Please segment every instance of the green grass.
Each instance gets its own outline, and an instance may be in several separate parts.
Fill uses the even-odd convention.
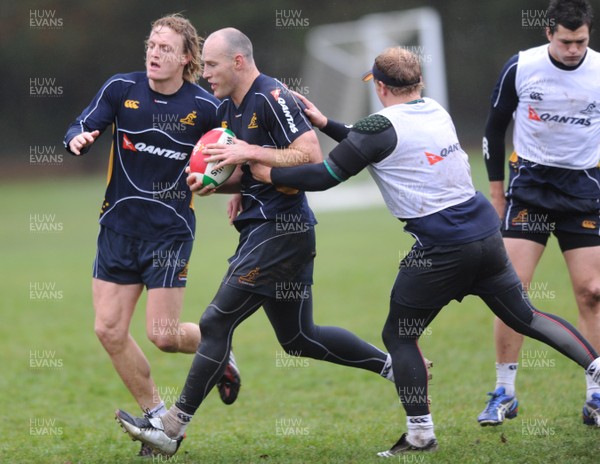
[[[136,412],[137,406],[121,383],[94,334],[90,288],[98,215],[103,189],[102,178],[48,179],[25,183],[4,182],[0,188],[2,199],[2,287],[0,337],[2,344],[0,463],[134,463],[139,446],[123,434],[112,417],[116,407]],[[238,402],[225,407],[214,393],[206,400],[188,430],[188,438],[171,463],[381,463],[374,453],[390,446],[405,429],[405,416],[391,384],[369,373],[310,360],[294,368],[276,367],[276,357],[281,351],[265,316],[260,311],[237,329],[234,344],[244,383]],[[585,384],[581,370],[550,348],[529,339],[524,348],[547,362],[546,368],[521,368],[518,381],[521,406],[519,417],[498,428],[479,428],[476,419],[494,382],[492,316],[476,297],[469,297],[461,304],[453,303],[439,315],[419,345],[434,364],[434,379],[429,387],[440,452],[394,458],[390,462],[491,463],[546,462],[597,463],[600,450],[599,431],[582,426],[580,416]],[[318,213],[317,241],[318,245],[314,287],[316,323],[344,326],[382,348],[380,332],[387,313],[388,297],[400,255],[411,247],[411,239],[385,209],[378,207],[362,211]],[[225,199],[217,196],[197,201],[198,237],[193,253],[183,318],[196,322],[215,291],[237,240],[236,231],[225,222]],[[535,280],[548,289],[535,303],[574,322],[577,312],[562,258],[553,240],[542,261]],[[161,353],[145,339],[142,300],[131,330],[150,360],[156,381],[168,403],[174,402],[189,368],[191,356]],[[31,232],[32,214],[53,214],[54,232]],[[30,286],[52,285],[54,293],[42,299],[31,298]],[[299,433],[281,436],[276,426],[293,423]],[[35,369],[35,354],[41,354],[47,366]],[[481,180],[481,167],[476,161],[473,173]],[[486,191],[485,182],[477,186]]]

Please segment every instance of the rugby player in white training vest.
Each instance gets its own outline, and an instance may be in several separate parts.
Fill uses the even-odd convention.
[[[418,344],[419,337],[443,307],[453,300],[461,301],[468,294],[478,295],[496,315],[515,330],[550,345],[584,368],[591,381],[600,381],[600,359],[592,346],[567,322],[556,316],[539,311],[532,306],[506,254],[499,228],[499,218],[490,202],[473,187],[467,155],[461,148],[450,116],[436,101],[421,97],[422,82],[419,61],[415,55],[400,47],[386,49],[377,57],[368,78],[373,78],[376,91],[384,109],[359,121],[351,128],[327,119],[306,98],[307,114],[315,126],[340,142],[323,163],[287,168],[271,168],[258,164],[252,166],[252,174],[262,182],[309,191],[327,190],[367,167],[376,182],[391,213],[405,224],[405,230],[415,238],[414,249],[427,264],[422,266],[407,266],[410,254],[402,263],[391,293],[389,314],[383,329],[383,340],[391,355],[396,388],[407,415],[407,432],[387,451],[378,454],[384,457],[414,451],[433,451],[438,447],[430,411],[426,369]],[[403,327],[418,327],[420,331],[402,331]]]
[[[587,0],[551,1],[546,17],[549,25],[546,32],[549,43],[515,54],[505,65],[494,90],[484,138],[484,155],[489,178],[492,204],[503,221],[502,232],[507,252],[525,288],[531,290],[533,276],[551,234],[555,235],[566,262],[578,308],[578,328],[596,350],[600,349],[600,174],[598,167],[600,155],[600,54],[588,48],[592,19],[592,10]],[[518,411],[515,383],[523,337],[496,317],[494,330],[496,353],[496,386],[485,409],[477,418],[481,425],[497,425],[516,416]],[[600,427],[600,387],[586,377],[587,388],[582,417],[584,424]],[[507,128],[514,116],[513,142],[514,151],[509,160],[510,175],[505,195],[505,136]]]

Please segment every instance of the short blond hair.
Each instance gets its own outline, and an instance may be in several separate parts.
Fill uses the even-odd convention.
[[[417,90],[421,91],[424,87],[421,75],[421,68],[419,58],[412,52],[400,46],[392,47],[386,49],[376,57],[375,62],[376,67],[387,76],[396,80],[403,82],[417,82],[414,84],[398,87],[391,86],[386,84],[394,95],[410,94]]]
[[[190,60],[185,66],[183,72],[183,78],[187,81],[194,83],[198,81],[202,73],[202,68],[200,56],[203,39],[199,37],[195,28],[188,19],[184,17],[179,13],[167,15],[158,19],[151,23],[151,31],[161,27],[168,27],[181,36],[183,40],[183,53],[189,54]]]

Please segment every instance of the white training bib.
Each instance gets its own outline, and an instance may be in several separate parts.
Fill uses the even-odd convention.
[[[548,166],[570,169],[588,169],[596,166],[600,160],[600,54],[590,49],[580,66],[573,70],[564,70],[557,67],[551,62],[548,51],[548,45],[543,45],[519,53],[516,75],[516,91],[520,101],[514,115],[515,121],[513,140],[515,152],[522,158]]]
[[[475,193],[471,178],[467,154],[461,148],[451,117],[436,101],[425,97],[422,102],[401,104],[388,107],[377,112],[390,120],[396,130],[398,142],[393,152],[380,162],[371,164],[368,169],[378,186],[389,209],[394,216],[404,219],[423,217],[469,200]]]

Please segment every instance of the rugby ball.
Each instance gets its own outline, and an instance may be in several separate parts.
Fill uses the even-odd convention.
[[[229,129],[221,128],[215,128],[207,132],[199,139],[194,148],[190,160],[190,173],[196,175],[197,180],[202,182],[203,186],[211,186],[215,188],[221,185],[231,176],[237,165],[228,165],[215,169],[214,166],[218,163],[206,163],[205,159],[209,156],[202,153],[206,145],[215,143],[227,145],[232,144],[235,136]]]

